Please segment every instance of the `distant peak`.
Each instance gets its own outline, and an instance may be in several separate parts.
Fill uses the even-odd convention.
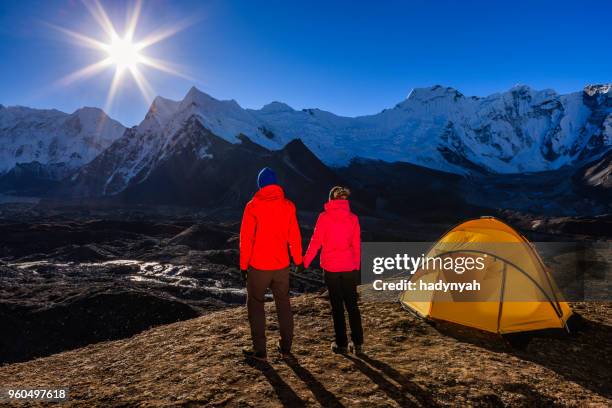
[[[187,93],[184,99],[184,101],[188,101],[209,100],[216,100],[216,99],[195,87],[196,86],[192,86]]]
[[[196,93],[203,93],[203,92],[199,90],[196,86],[192,86],[189,90],[187,94]]]
[[[96,107],[89,107],[85,106],[74,111],[74,112],[68,116],[79,121],[84,124],[89,123],[110,123],[118,125],[124,127],[121,123],[113,119],[108,115],[101,109]]]
[[[202,106],[213,106],[219,104],[226,106],[230,106],[233,108],[237,108],[241,109],[240,105],[233,99],[229,100],[221,100],[217,99],[193,86],[186,95],[182,102],[183,107],[190,104]]]
[[[105,113],[102,109],[95,107],[84,106],[84,107],[78,109],[73,112],[76,113],[90,113],[105,114]]]
[[[159,96],[157,96],[153,101],[150,106],[149,111],[154,113],[172,111],[176,110],[180,102]]]
[[[238,102],[234,99],[229,100],[222,101],[220,101],[231,105],[232,105],[237,108],[242,109]]]
[[[83,119],[92,120],[101,118],[104,119],[109,118],[107,114],[101,109],[96,107],[91,107],[85,106],[74,111],[70,116],[76,116]]]
[[[612,93],[612,83],[607,83],[609,84],[594,84],[585,86],[584,91],[587,95],[592,96],[596,95],[597,94],[608,94]]]
[[[515,97],[527,98],[531,98],[535,97],[538,99],[544,98],[544,99],[556,97],[558,95],[555,90],[551,89],[535,89],[527,85],[523,84],[516,84],[505,94],[511,94]]]
[[[426,101],[438,98],[445,97],[450,97],[455,99],[462,98],[464,95],[454,88],[450,87],[446,87],[439,85],[429,86],[431,87],[417,88],[413,88],[405,100],[417,100]]]
[[[531,91],[532,89],[531,87],[525,84],[522,84],[518,83],[513,86],[510,89],[511,92],[522,91]]]
[[[153,105],[165,104],[170,103],[177,103],[177,101],[171,100],[171,99],[160,96],[156,96],[153,101],[152,104]]]
[[[288,105],[284,103],[276,101],[274,101],[262,107],[261,111],[264,112],[270,113],[275,112],[290,112],[295,110]]]

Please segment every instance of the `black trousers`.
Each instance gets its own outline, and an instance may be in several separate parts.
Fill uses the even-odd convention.
[[[342,347],[346,347],[348,343],[346,329],[344,309],[346,308],[349,318],[349,323],[351,330],[351,339],[355,345],[359,345],[363,344],[363,331],[361,321],[361,317],[357,301],[357,293],[356,289],[359,283],[360,279],[359,271],[339,272],[329,272],[325,271],[325,280],[328,290],[331,307],[335,333],[336,344]]]

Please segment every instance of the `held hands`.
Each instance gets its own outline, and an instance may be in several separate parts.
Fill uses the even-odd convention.
[[[296,265],[294,272],[296,274],[300,274],[304,272],[304,265],[302,264],[298,264],[300,265]]]

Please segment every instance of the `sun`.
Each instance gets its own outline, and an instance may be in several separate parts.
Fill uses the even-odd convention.
[[[111,43],[107,44],[105,48],[111,63],[115,65],[117,70],[122,71],[126,69],[132,70],[136,69],[138,65],[144,61],[144,60],[140,53],[139,47],[128,38],[115,37]]]
[[[118,88],[123,83],[124,73],[128,72],[148,104],[154,96],[154,92],[144,74],[144,68],[152,68],[169,74],[193,80],[175,68],[173,64],[146,55],[146,49],[174,35],[191,24],[191,19],[151,33],[138,41],[134,38],[140,15],[142,4],[139,0],[134,3],[134,7],[128,15],[128,21],[124,32],[120,35],[104,9],[98,0],[91,0],[83,2],[93,18],[106,34],[106,39],[99,39],[55,25],[50,25],[65,34],[80,45],[95,49],[101,52],[101,59],[66,76],[59,81],[59,85],[67,85],[75,81],[88,78],[110,68],[114,68],[114,74],[106,100],[105,111],[109,111]]]

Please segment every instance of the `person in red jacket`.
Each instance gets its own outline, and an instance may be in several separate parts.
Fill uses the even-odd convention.
[[[303,270],[301,237],[294,204],[286,198],[273,170],[267,167],[258,172],[258,191],[245,207],[240,232],[240,266],[241,272],[247,283],[247,306],[252,338],[253,347],[243,349],[244,356],[266,361],[267,355],[266,344],[264,300],[267,289],[271,289],[275,302],[279,325],[280,336],[279,349],[283,357],[289,357],[293,339],[293,319],[289,296],[289,269],[290,263],[288,248],[298,271]]]
[[[356,289],[360,281],[360,224],[357,216],[351,212],[348,199],[350,195],[350,190],[344,187],[336,186],[330,190],[329,200],[324,207],[324,211],[318,216],[314,232],[304,258],[304,266],[308,268],[321,247],[320,265],[324,271],[324,277],[328,290],[331,307],[335,333],[335,341],[332,345],[332,351],[338,353],[352,352],[361,353],[363,341],[363,332],[360,313],[357,301],[357,293]],[[348,311],[352,342],[348,344],[345,323],[344,308]]]

